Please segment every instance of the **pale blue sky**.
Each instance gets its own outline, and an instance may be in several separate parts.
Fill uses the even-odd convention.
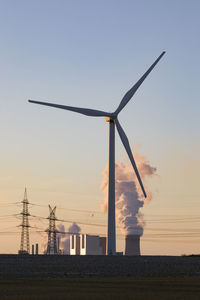
[[[182,209],[184,215],[188,210],[188,200],[196,205],[190,206],[191,214],[200,209],[198,182],[200,162],[200,120],[199,116],[200,40],[200,1],[116,1],[19,1],[0,0],[0,75],[1,85],[0,92],[1,160],[0,191],[2,202],[11,202],[21,200],[24,185],[27,184],[33,202],[47,204],[51,202],[69,207],[76,207],[98,209],[98,202],[103,198],[99,188],[102,178],[101,174],[107,162],[108,150],[108,126],[104,119],[89,118],[64,111],[28,104],[27,99],[33,99],[112,111],[117,107],[124,94],[139,78],[160,54],[164,49],[167,53],[148,77],[119,117],[132,145],[139,144],[139,149],[158,170],[160,181],[153,184],[153,188],[156,195],[145,214],[162,213],[174,206],[176,215]],[[117,161],[127,161],[123,147],[117,137]],[[152,246],[152,252],[166,251]]]

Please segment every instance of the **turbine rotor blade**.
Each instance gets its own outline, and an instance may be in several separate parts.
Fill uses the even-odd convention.
[[[120,103],[120,104],[115,112],[116,116],[122,110],[131,99],[137,90],[146,78],[156,65],[165,53],[165,51],[161,53],[161,54],[156,60],[150,67],[146,72],[137,82],[124,96]]]
[[[122,142],[125,148],[130,160],[134,170],[136,174],[136,176],[138,180],[140,185],[145,198],[147,197],[142,181],[134,159],[133,156],[128,139],[118,120],[117,118],[115,121],[118,132]]]
[[[88,116],[98,117],[102,117],[111,116],[111,113],[106,112],[97,110],[90,109],[86,108],[82,108],[69,106],[61,105],[52,103],[36,101],[32,100],[27,100],[31,103],[43,105],[53,107],[58,108],[75,112]]]

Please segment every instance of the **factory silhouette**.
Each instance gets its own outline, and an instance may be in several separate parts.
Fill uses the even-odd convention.
[[[60,245],[63,235],[69,235],[69,255],[106,255],[107,251],[107,238],[103,236],[94,235],[88,234],[83,234],[79,232],[75,232],[76,230],[70,232],[66,232],[60,231],[56,228],[56,221],[60,221],[56,216],[56,205],[53,209],[49,204],[49,216],[45,218],[49,220],[49,225],[45,232],[47,233],[48,237],[47,245],[42,254],[47,255],[63,255],[65,254],[61,248],[60,249]],[[30,214],[28,208],[29,203],[27,195],[27,190],[25,187],[24,198],[21,202],[23,205],[23,209],[21,213],[22,219],[21,228],[21,234],[20,249],[18,252],[19,255],[28,255],[26,254],[39,255],[39,247],[38,243],[32,245],[30,252],[30,245],[29,228],[31,227],[29,223],[29,218]],[[140,256],[140,235],[135,234],[130,234],[125,236],[125,255],[134,256]],[[123,252],[116,252],[116,255],[123,255]]]

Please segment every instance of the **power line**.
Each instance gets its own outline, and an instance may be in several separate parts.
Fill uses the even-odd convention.
[[[178,218],[172,219],[174,218],[168,219],[149,220],[145,220],[146,223],[164,223],[162,224],[171,223],[184,223],[182,222],[193,223],[200,222],[200,217],[188,217],[184,218]],[[108,225],[97,223],[91,223],[80,221],[76,221],[68,219],[57,219],[57,221],[69,223],[77,223],[81,225],[92,226],[102,227],[106,227]],[[21,214],[12,214],[10,215],[6,215],[0,216],[0,219],[14,217],[19,218]],[[31,214],[28,216],[40,219],[47,220],[48,218]],[[161,228],[160,230],[162,230]]]
[[[176,221],[180,221],[188,219],[188,220],[195,219],[200,219],[200,217],[197,215],[188,217],[188,213],[187,215],[169,215],[165,214],[161,215],[162,214],[157,215],[153,214],[155,215],[148,214],[148,216],[153,217],[162,217],[160,216],[166,217],[168,216],[172,218],[162,219],[149,220],[147,219],[144,221],[149,222],[166,222],[171,220]],[[57,207],[57,209],[70,211],[86,213],[94,213],[98,214],[105,215],[103,212],[94,210],[87,210],[75,209],[64,207]],[[47,205],[37,204],[29,202],[30,205],[35,206],[43,207],[47,208]],[[13,203],[1,204],[0,205],[13,205],[17,204],[21,205],[21,202],[11,202]],[[1,217],[7,217],[15,215],[13,214],[14,215],[0,216]],[[19,214],[14,214],[17,215]]]
[[[196,216],[173,218],[171,215],[171,218],[166,219],[148,219],[144,221],[147,223],[156,223],[160,224],[161,223],[165,224],[176,223],[193,223],[200,222],[200,217]],[[197,230],[197,234],[199,232],[198,229],[185,229],[181,228],[181,229],[158,228],[154,228],[144,227],[145,231],[166,231],[179,232],[181,231],[187,233],[195,233]],[[105,224],[95,223],[91,223],[78,220],[74,221],[75,220],[65,219],[57,219],[57,221],[69,223],[77,223],[81,225],[99,227],[107,227],[107,225]],[[9,215],[6,215],[0,216],[0,219],[9,218],[10,218],[14,217],[18,219],[21,215],[22,214],[13,214]],[[34,215],[30,214],[30,217],[37,218],[41,221],[43,220],[47,220],[48,218],[41,216]],[[85,210],[83,212],[91,212],[93,211]],[[81,210],[72,210],[74,211],[78,211],[82,212],[83,211]],[[11,204],[15,204],[20,202],[14,202]],[[36,206],[45,206],[43,205],[37,205],[36,203]],[[117,226],[118,229],[121,226]]]
[[[10,215],[6,215],[0,216],[0,218],[4,218],[16,216],[21,215],[19,214],[14,214]]]
[[[10,203],[0,203],[0,206],[5,206],[3,207],[8,206],[19,204],[21,204],[21,202],[14,202]]]
[[[57,209],[62,210],[72,211],[76,212],[89,213],[104,214],[103,212],[94,210],[87,210],[75,209],[63,207],[57,207]],[[42,205],[38,204],[30,203],[32,206],[36,206],[43,207],[47,208],[47,205]]]

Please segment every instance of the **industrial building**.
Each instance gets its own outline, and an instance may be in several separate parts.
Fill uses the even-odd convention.
[[[70,255],[80,255],[80,235],[78,234],[72,234],[74,235],[70,235]]]
[[[140,253],[140,235],[127,235],[125,239],[125,255],[132,256],[138,256],[142,255]]]
[[[94,235],[82,234],[80,235],[71,235],[70,238],[70,255],[106,255],[106,239],[105,237],[101,237]]]
[[[82,234],[81,236],[80,234],[80,254],[83,255],[105,255],[106,253],[106,238],[93,235]]]
[[[80,234],[74,234],[70,235],[70,255],[106,255],[106,237],[101,237],[96,235]],[[140,250],[140,235],[127,235],[125,238],[125,255],[130,256],[139,256],[141,255]],[[116,253],[116,255],[123,255],[123,252],[118,252],[120,253]]]

